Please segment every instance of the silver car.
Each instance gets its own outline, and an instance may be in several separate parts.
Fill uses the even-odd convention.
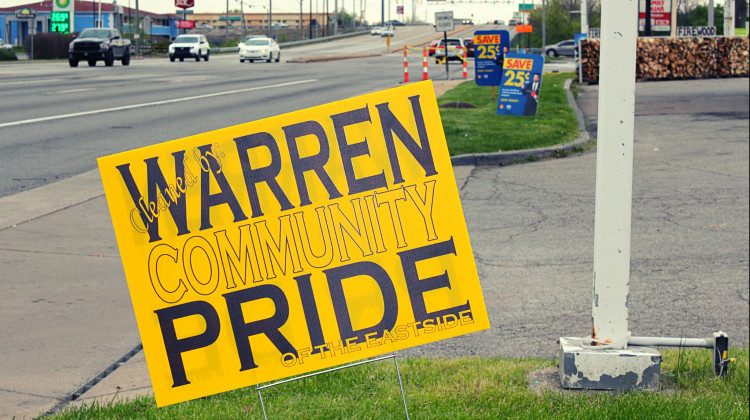
[[[255,60],[264,60],[270,63],[273,59],[276,63],[280,61],[280,48],[277,42],[269,37],[248,37],[239,44],[239,60],[241,63],[245,61],[252,62]]]
[[[550,57],[565,56],[574,57],[576,49],[574,39],[562,41],[556,44],[545,46],[544,51],[546,55]]]

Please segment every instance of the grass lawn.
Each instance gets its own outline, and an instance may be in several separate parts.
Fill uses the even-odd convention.
[[[537,116],[501,116],[496,114],[497,100],[499,88],[495,86],[495,99],[492,98],[492,87],[478,87],[473,80],[465,82],[447,92],[438,99],[438,105],[454,102],[462,102],[474,105],[476,109],[448,108],[439,108],[449,149],[451,156],[472,153],[483,153],[529,149],[566,143],[575,140],[578,135],[577,122],[573,111],[568,104],[564,84],[566,80],[574,77],[574,73],[550,73],[544,75]]]
[[[539,359],[464,358],[450,359],[406,358],[399,361],[410,417],[414,419],[608,419],[701,419],[705,418],[748,419],[748,350],[747,345],[742,349],[731,349],[730,355],[738,360],[731,364],[729,379],[714,378],[710,349],[663,349],[661,392],[636,392],[546,391],[539,393],[529,390],[526,376],[529,372],[556,366],[554,361]],[[390,359],[308,378],[263,390],[263,399],[269,419],[376,419],[405,418],[395,367]],[[264,418],[255,386],[157,409],[153,398],[142,397],[132,401],[67,409],[51,418],[60,419],[120,419],[124,418],[171,419],[215,419]]]

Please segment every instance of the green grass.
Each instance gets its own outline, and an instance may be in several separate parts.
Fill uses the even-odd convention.
[[[474,81],[467,81],[448,91],[438,99],[438,105],[454,102],[470,103],[478,108],[473,109],[441,108],[440,113],[451,157],[452,156],[470,153],[488,153],[502,151],[520,150],[557,145],[575,140],[578,135],[577,124],[574,112],[568,104],[564,84],[566,80],[574,77],[573,73],[552,73],[544,75],[537,116],[501,116],[496,114],[497,100],[499,88],[495,86],[495,99],[492,98],[492,87],[477,87]]]
[[[729,379],[716,379],[713,374],[711,351],[707,349],[663,349],[661,392],[610,392],[574,391],[562,392],[549,390],[539,394],[529,390],[526,375],[532,371],[554,367],[555,361],[539,359],[462,358],[448,359],[406,358],[399,361],[410,416],[414,419],[495,419],[502,418],[525,419],[699,419],[707,418],[748,419],[748,364],[749,354],[747,345],[741,349],[732,349],[729,355],[738,359],[732,365]],[[270,419],[375,419],[404,418],[403,407],[394,364],[387,360],[303,379],[263,390],[264,405]],[[250,387],[158,409],[153,399],[142,397],[132,401],[67,409],[51,418],[60,419],[121,419],[138,418],[156,419],[211,418],[216,419],[263,418],[256,388]]]

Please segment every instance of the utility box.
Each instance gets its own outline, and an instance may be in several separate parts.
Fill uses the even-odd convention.
[[[661,354],[653,347],[632,347],[624,349],[609,349],[584,346],[580,338],[562,337],[560,341],[559,370],[562,388],[570,389],[627,390],[645,390],[658,391],[660,387],[660,374]]]

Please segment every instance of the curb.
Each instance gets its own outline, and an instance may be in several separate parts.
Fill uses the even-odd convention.
[[[522,163],[530,158],[541,159],[558,156],[563,152],[568,152],[586,143],[590,140],[590,135],[586,130],[583,114],[576,102],[570,89],[572,83],[572,79],[568,79],[565,83],[564,87],[569,105],[573,110],[577,120],[579,135],[574,141],[558,145],[534,149],[518,151],[489,153],[483,154],[468,154],[455,156],[451,157],[451,162],[453,166],[462,166],[471,165],[478,166],[482,165],[489,166],[504,166],[518,163]]]

